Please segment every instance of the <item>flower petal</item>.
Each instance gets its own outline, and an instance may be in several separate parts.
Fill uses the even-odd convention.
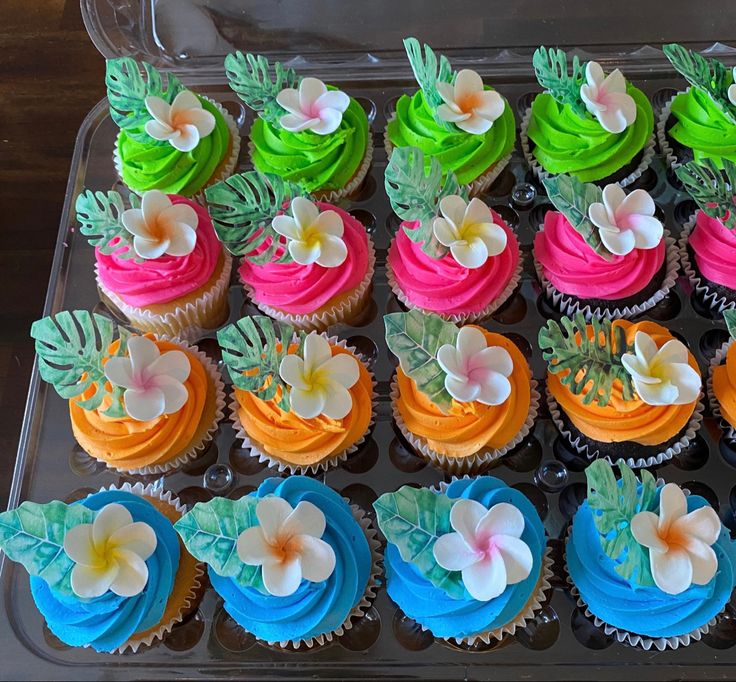
[[[281,529],[282,536],[288,538],[299,535],[311,536],[317,538],[321,538],[325,531],[326,527],[326,519],[324,514],[321,509],[311,502],[302,499],[286,518],[282,524]]]
[[[617,68],[616,68],[606,76],[600,86],[600,90],[607,96],[611,94],[618,94],[626,92],[626,81],[621,71]]]
[[[216,120],[212,113],[200,107],[191,109],[178,115],[177,119],[177,123],[191,125],[195,127],[199,133],[200,139],[206,137],[212,133],[216,124]]]
[[[466,369],[460,363],[459,357],[455,347],[451,344],[445,344],[438,349],[437,356],[438,363],[445,373],[457,379],[463,380],[467,378]]]
[[[183,90],[178,93],[171,104],[170,111],[170,119],[173,120],[183,113],[193,109],[202,109],[202,104],[196,95],[191,90]]]
[[[617,112],[624,122],[624,128],[629,126],[634,123],[637,113],[635,100],[628,94],[624,92],[618,93],[607,93],[605,96],[607,106]]]
[[[298,555],[290,560],[277,563],[267,563],[263,565],[262,570],[263,581],[266,589],[272,596],[282,597],[292,595],[298,588],[302,579],[302,572]]]
[[[290,399],[291,409],[300,417],[304,419],[311,419],[315,418],[321,414],[325,406],[326,396],[324,392],[319,390],[303,390],[296,388],[292,388],[290,395]]]
[[[475,549],[475,532],[478,525],[488,512],[487,508],[479,502],[471,499],[462,498],[455,501],[450,512],[450,523],[453,529],[459,533],[471,549]]]
[[[634,381],[636,391],[643,402],[649,405],[674,405],[679,393],[677,387],[668,382],[659,382],[655,384],[642,383],[635,378]]]
[[[316,107],[320,110],[327,108],[335,110],[341,113],[345,112],[350,103],[350,97],[344,92],[337,90],[326,90],[328,91],[319,96],[315,103]]]
[[[525,521],[523,515],[519,509],[508,503],[502,502],[494,505],[488,511],[480,520],[475,530],[475,536],[478,541],[485,544],[489,539],[500,535],[509,536],[513,538],[520,538],[523,532],[525,525]]]
[[[688,363],[689,357],[689,353],[686,346],[682,342],[677,339],[671,339],[664,344],[656,353],[650,361],[650,367],[655,367],[663,365],[668,365],[674,363]]]
[[[306,337],[304,343],[303,355],[305,364],[305,373],[310,374],[318,367],[328,362],[333,356],[331,347],[327,339],[316,332],[310,332]]]
[[[731,103],[735,105],[736,105],[736,84],[733,84],[729,86],[727,93],[728,93],[728,97]]]
[[[289,253],[295,262],[302,265],[310,265],[314,263],[319,259],[321,251],[320,244],[315,242],[308,243],[301,241],[289,241],[288,248]]]
[[[444,218],[438,217],[434,219],[432,227],[434,235],[441,244],[448,247],[455,243],[459,239],[459,235],[450,222]]]
[[[256,516],[262,530],[265,541],[270,544],[278,539],[281,527],[292,512],[292,508],[288,501],[272,495],[260,499],[257,504],[256,509]]]
[[[622,363],[627,372],[631,375],[635,382],[647,384],[661,384],[660,380],[649,375],[649,368],[642,360],[635,355],[628,353],[622,355]]]
[[[123,212],[121,219],[122,222],[127,231],[134,235],[146,237],[150,237],[150,233],[141,209],[128,209]]]
[[[603,202],[607,212],[609,221],[615,225],[615,216],[619,206],[626,200],[626,193],[617,182],[605,186],[602,193]]]
[[[507,574],[504,562],[499,551],[493,551],[489,557],[462,570],[462,580],[467,590],[475,600],[485,602],[497,597],[503,593],[507,585]]]
[[[632,252],[636,246],[636,234],[630,230],[623,230],[615,232],[603,229],[599,233],[602,242],[607,249],[615,255],[623,256]]]
[[[146,390],[127,389],[124,394],[123,398],[126,412],[132,419],[143,422],[154,420],[163,415],[166,406],[164,394],[162,390],[158,388],[151,388]]]
[[[177,350],[172,350],[162,354],[149,364],[148,369],[149,373],[154,376],[163,375],[182,383],[188,379],[191,369],[191,365],[188,357],[185,352]]]
[[[298,90],[299,96],[299,109],[306,114],[309,113],[312,107],[322,95],[327,94],[327,87],[321,80],[313,77],[306,77],[301,80]]]
[[[307,535],[303,535],[299,538],[300,550],[301,569],[303,578],[308,581],[317,583],[325,581],[331,576],[334,571],[336,563],[336,558],[334,550],[328,543],[318,538]]]
[[[145,561],[153,554],[157,546],[157,537],[152,527],[148,524],[144,522],[134,522],[116,530],[108,537],[108,546],[114,546],[122,550],[133,552]]]
[[[490,346],[479,351],[475,352],[469,363],[468,368],[470,372],[483,369],[494,371],[506,377],[510,376],[513,371],[513,361],[511,356],[505,348],[498,346]]]
[[[483,82],[479,74],[475,71],[471,69],[462,69],[457,74],[454,83],[454,102],[462,101],[463,98],[484,90]]]
[[[344,353],[338,353],[327,360],[322,366],[323,370],[327,372],[331,380],[336,382],[348,389],[355,385],[359,379],[360,375],[359,362],[352,354]]]
[[[677,396],[674,402],[668,404],[679,405],[686,405],[695,402],[698,398],[701,392],[702,381],[698,372],[688,364],[684,363],[669,364],[662,372],[663,378],[676,387],[677,391]]]
[[[713,549],[707,544],[695,538],[691,538],[686,547],[689,559],[692,566],[692,583],[698,585],[704,585],[709,583],[717,573],[718,567],[718,559]]]
[[[494,90],[478,93],[479,105],[475,107],[475,113],[492,122],[501,117],[504,111],[506,104],[502,96]]]
[[[314,117],[305,117],[300,114],[286,114],[280,118],[279,122],[280,126],[289,132],[297,133],[306,130],[319,123],[319,119]]]
[[[159,141],[167,141],[179,133],[167,125],[154,120],[150,120],[145,123],[144,128],[145,132],[152,138]]]
[[[488,256],[495,256],[500,254],[505,250],[507,243],[507,234],[500,226],[494,223],[485,223],[477,226],[477,238],[481,240],[486,247]]]
[[[150,95],[145,97],[144,102],[146,108],[150,115],[157,121],[165,126],[170,127],[171,117],[171,106],[163,99],[157,96]]]
[[[670,547],[666,553],[650,552],[650,563],[655,584],[665,593],[675,595],[684,592],[692,584],[693,570],[692,564],[688,555],[684,549]]]
[[[159,376],[155,382],[156,388],[162,393],[164,404],[162,414],[174,414],[181,410],[187,402],[189,398],[189,393],[186,387],[182,383],[175,379],[167,376]]]
[[[331,381],[324,392],[324,404],[320,412],[329,418],[337,420],[345,418],[349,413],[352,408],[352,397],[348,390],[343,386],[335,381]]]
[[[66,530],[63,542],[63,547],[65,552],[74,563],[90,566],[103,566],[105,562],[103,558],[95,551],[92,536],[92,524],[81,524]]]
[[[316,204],[304,197],[296,197],[291,201],[290,209],[297,224],[303,232],[319,219],[319,210]]]
[[[605,78],[605,74],[600,64],[594,61],[587,62],[585,71],[588,84],[598,87],[602,84]]]
[[[130,512],[123,505],[116,503],[111,503],[106,505],[98,511],[92,525],[92,538],[95,548],[104,548],[109,537],[117,530],[133,523],[133,519]]]
[[[140,378],[146,371],[160,356],[160,352],[157,346],[150,338],[143,336],[132,336],[128,339],[127,346],[128,355],[131,363],[131,374],[134,379]]]
[[[506,572],[506,581],[508,585],[516,584],[524,580],[530,575],[533,565],[533,557],[529,546],[518,537],[506,535],[496,535],[494,538],[494,544],[500,553],[503,559]]]
[[[460,533],[448,533],[439,537],[436,541],[433,547],[433,555],[439,566],[449,571],[461,571],[476,562],[479,554],[468,545]]]
[[[112,383],[118,386],[129,388],[135,385],[131,372],[131,363],[129,358],[121,357],[112,357],[107,360],[104,366],[105,377]]]
[[[195,125],[185,124],[178,128],[178,135],[172,137],[169,141],[172,146],[179,151],[184,152],[189,152],[196,148],[200,140],[200,134]]]
[[[145,221],[149,225],[154,225],[158,219],[159,215],[172,207],[172,202],[166,194],[158,190],[150,190],[143,194],[141,202],[141,208]]]
[[[299,91],[293,88],[285,88],[279,92],[276,98],[277,103],[284,109],[293,114],[301,115],[301,111],[299,103]]]
[[[464,225],[471,225],[480,223],[493,224],[493,218],[491,210],[486,203],[477,198],[473,198],[468,204],[465,210],[462,223]]]
[[[447,375],[444,383],[445,387],[452,397],[459,402],[464,403],[469,403],[475,401],[481,393],[481,387],[478,383],[471,381],[466,378],[462,379]]]
[[[109,589],[117,573],[118,569],[116,562],[109,562],[103,569],[77,564],[72,568],[71,575],[71,586],[74,593],[78,596],[85,599],[92,599],[104,595]]]
[[[327,135],[336,131],[339,127],[342,120],[342,113],[336,109],[328,108],[320,110],[320,116],[317,123],[310,126],[311,131],[319,135]]]
[[[625,130],[627,126],[626,120],[624,114],[618,109],[613,108],[609,109],[600,109],[594,113],[602,128],[608,132],[615,134],[619,134]]]
[[[721,523],[718,515],[712,507],[702,507],[680,517],[673,522],[671,527],[674,532],[691,536],[705,543],[710,546],[716,542],[719,536],[721,529]]]
[[[456,121],[455,125],[465,132],[475,135],[480,135],[484,134],[491,129],[493,122],[477,114],[474,114],[463,120]]]
[[[455,123],[469,119],[471,114],[459,111],[455,111],[449,104],[442,104],[437,107],[437,113],[440,119],[446,121]]]
[[[291,216],[285,215],[277,215],[272,220],[272,227],[277,233],[286,237],[291,240],[300,241],[302,240],[303,236],[302,232],[297,223]]]
[[[347,257],[347,246],[341,237],[336,236],[329,234],[324,234],[320,240],[320,253],[316,260],[317,265],[327,268],[332,268],[337,267],[344,263]]]
[[[337,237],[342,237],[344,233],[344,226],[343,221],[339,214],[333,210],[325,210],[319,214],[313,224],[318,227],[320,232],[327,235],[331,235]]]
[[[643,216],[654,216],[656,206],[651,196],[645,191],[641,189],[636,189],[625,197],[616,209],[615,214],[618,224],[619,218],[635,214]]]
[[[487,340],[483,332],[479,328],[472,326],[464,326],[459,331],[456,341],[456,347],[461,357],[468,359],[485,350],[488,348]]]
[[[191,228],[196,230],[198,223],[198,216],[193,207],[185,203],[173,204],[159,213],[158,220],[173,224],[180,223],[185,224]]]
[[[487,377],[483,381],[479,381],[480,391],[476,399],[480,403],[492,406],[502,405],[511,396],[511,385],[509,379],[497,372],[489,372]],[[475,374],[472,379],[476,380]]]
[[[442,81],[437,81],[436,86],[437,90],[444,102],[448,105],[455,105],[454,97],[455,97],[453,85],[450,83]],[[449,111],[454,111],[453,110],[448,107]]]
[[[657,354],[659,350],[656,343],[648,333],[637,331],[634,341],[636,356],[648,367]]]
[[[183,257],[193,252],[196,244],[197,234],[195,230],[185,223],[178,223],[175,228],[169,232],[169,242],[166,251],[167,254],[175,257]]]
[[[444,217],[451,225],[457,231],[463,222],[467,203],[458,195],[448,195],[441,199],[439,207],[441,213]]]
[[[283,381],[289,385],[298,389],[305,390],[308,386],[304,379],[304,360],[295,354],[289,354],[282,358],[279,369],[279,374]]]
[[[668,545],[660,538],[658,525],[659,519],[655,513],[648,511],[643,511],[634,515],[630,523],[630,527],[633,537],[640,545],[659,552],[667,551]]]
[[[139,257],[148,260],[153,260],[164,255],[169,244],[167,239],[156,241],[136,236],[133,238],[133,244],[134,250]]]
[[[616,230],[617,228],[611,221],[609,217],[608,212],[604,204],[600,202],[593,202],[588,209],[588,216],[595,226],[601,229],[601,232],[612,230]]]
[[[123,549],[115,549],[114,554],[117,564],[117,572],[110,585],[110,590],[115,594],[122,597],[131,597],[141,593],[147,584],[149,575],[148,568],[144,560],[135,552]]]
[[[687,501],[683,491],[679,486],[673,483],[665,484],[660,492],[660,504],[658,528],[660,536],[666,535],[670,528],[671,524],[681,517],[687,515]]]
[[[647,216],[631,215],[625,221],[624,227],[628,227],[629,230],[634,233],[636,248],[643,249],[649,249],[657,247],[660,243],[662,239],[664,229],[662,223],[656,218]]]
[[[259,566],[274,560],[274,549],[266,540],[262,527],[258,526],[253,526],[246,529],[239,534],[236,543],[236,550],[238,557],[244,564],[249,565]]]
[[[469,269],[475,269],[480,267],[485,263],[488,258],[488,251],[484,243],[479,239],[472,242],[456,242],[449,247],[453,258],[460,265]]]

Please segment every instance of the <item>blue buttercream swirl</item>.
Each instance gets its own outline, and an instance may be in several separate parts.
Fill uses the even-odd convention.
[[[435,636],[444,638],[472,636],[502,627],[516,618],[536,590],[542,567],[546,543],[544,526],[535,508],[528,498],[499,479],[488,476],[456,480],[450,484],[446,492],[447,496],[454,499],[462,498],[475,500],[488,508],[502,502],[509,503],[521,511],[526,523],[521,538],[530,548],[534,560],[530,575],[519,583],[507,586],[501,595],[486,602],[475,600],[467,592],[464,599],[452,599],[441,589],[434,586],[410,563],[403,560],[396,545],[388,544],[385,556],[385,564],[388,594],[404,613],[431,631]]]
[[[143,632],[159,624],[172,591],[180,557],[179,539],[170,521],[145,499],[127,492],[112,490],[93,494],[79,502],[90,509],[98,511],[110,503],[119,503],[128,510],[135,522],[145,522],[153,528],[157,538],[157,548],[146,561],[149,573],[148,581],[142,592],[132,597],[121,597],[109,591],[98,598],[83,599],[60,594],[54,590],[40,577],[31,577],[30,582],[33,599],[52,633],[66,644],[75,647],[90,646],[99,652],[111,652],[122,646],[137,633]]]
[[[319,583],[303,580],[297,590],[290,596],[278,597],[239,584],[234,579],[218,575],[209,566],[209,575],[212,586],[224,600],[225,609],[243,628],[260,639],[270,642],[280,642],[313,638],[333,631],[343,624],[350,612],[360,601],[366,590],[371,572],[372,559],[369,544],[360,524],[356,521],[348,504],[338,493],[316,480],[302,476],[292,476],[286,479],[276,478],[266,479],[252,495],[261,498],[272,495],[285,499],[294,508],[302,499],[311,502],[325,514],[327,524],[322,539],[333,548],[336,558],[335,569],[327,580]]]
[[[621,630],[653,638],[680,636],[698,629],[723,610],[736,583],[736,547],[724,526],[713,548],[718,560],[718,572],[707,585],[693,585],[678,595],[667,594],[655,586],[643,586],[632,580],[624,579],[615,572],[616,562],[605,553],[601,545],[600,534],[595,525],[592,511],[586,500],[576,512],[566,550],[569,575],[592,613],[604,622]],[[708,505],[701,496],[691,495],[687,498],[688,512]]]

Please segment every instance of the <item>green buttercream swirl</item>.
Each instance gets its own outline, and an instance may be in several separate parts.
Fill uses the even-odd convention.
[[[532,104],[532,111],[527,133],[528,137],[535,145],[532,153],[544,170],[552,174],[571,173],[584,183],[605,178],[624,168],[646,145],[651,137],[654,126],[653,110],[645,94],[631,84],[627,84],[627,93],[635,100],[637,113],[634,123],[618,134],[606,131],[591,113],[582,118],[567,105],[559,104],[548,92],[536,96]]]
[[[404,95],[397,101],[395,118],[387,125],[388,140],[396,147],[417,147],[424,153],[425,165],[428,169],[432,157],[439,159],[443,172],[454,171],[460,184],[469,184],[488,170],[497,162],[513,150],[515,142],[515,121],[513,113],[507,101],[502,115],[487,132],[481,135],[472,134],[455,128],[448,130],[438,124],[424,98],[423,92],[419,90],[411,97]],[[487,86],[486,90],[493,89]]]
[[[307,191],[341,189],[348,183],[358,170],[364,158],[368,144],[369,126],[365,111],[355,99],[350,98],[350,104],[344,113],[339,127],[335,132],[325,135],[320,135],[308,130],[294,133],[260,119],[255,119],[249,135],[253,146],[251,157],[254,167],[260,172],[276,174],[284,179],[298,184]]]
[[[118,148],[122,166],[122,180],[133,191],[140,192],[156,189],[166,193],[191,197],[204,187],[230,151],[230,133],[227,123],[218,109],[206,99],[199,97],[203,108],[214,115],[216,123],[213,132],[200,140],[196,148],[189,152],[180,152],[169,144],[153,144],[135,141],[122,129],[118,137]]]

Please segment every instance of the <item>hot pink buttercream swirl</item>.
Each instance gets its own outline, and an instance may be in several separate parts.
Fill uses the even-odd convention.
[[[459,264],[449,253],[440,259],[433,259],[421,250],[421,243],[413,242],[406,234],[403,228],[414,229],[419,225],[414,222],[404,222],[390,246],[388,256],[388,264],[400,289],[411,303],[421,309],[449,315],[479,313],[489,306],[504,290],[515,273],[519,262],[519,246],[515,235],[496,212],[492,212],[494,222],[503,228],[507,236],[507,245],[503,252],[495,256],[489,257],[480,268],[470,269]]]
[[[341,217],[344,227],[343,240],[347,248],[347,259],[337,267],[327,268],[317,264],[303,265],[295,262],[281,263],[253,264],[244,258],[239,269],[240,280],[251,289],[253,301],[292,314],[310,314],[328,303],[332,298],[356,288],[366,276],[369,261],[368,238],[365,229],[361,223],[345,211],[328,203],[317,202],[320,211],[333,210]]]
[[[186,256],[176,257],[165,255],[155,259],[138,261],[134,258],[124,259],[115,254],[106,255],[95,249],[98,276],[103,286],[111,292],[117,294],[125,303],[138,308],[172,301],[187,295],[203,286],[212,276],[220,255],[222,247],[216,236],[212,223],[206,210],[198,204],[178,195],[168,195],[173,204],[186,203],[196,211],[198,219],[196,244],[194,250]]]
[[[698,210],[695,228],[689,238],[689,244],[693,250],[698,268],[704,277],[713,282],[736,290],[736,269],[733,265],[736,254],[736,230],[731,230],[725,227],[719,220],[710,217]]]
[[[560,212],[550,211],[545,216],[544,229],[536,234],[534,244],[534,255],[543,268],[544,275],[559,292],[586,299],[619,300],[640,292],[650,283],[663,264],[666,256],[666,245],[664,239],[653,249],[635,249],[625,256],[613,256],[610,262],[598,256]]]

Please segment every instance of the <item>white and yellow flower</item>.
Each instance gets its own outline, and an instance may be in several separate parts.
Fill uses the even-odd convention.
[[[499,93],[493,90],[485,90],[482,79],[476,71],[468,69],[463,69],[457,73],[454,84],[438,81],[436,85],[438,91],[444,102],[437,109],[437,113],[440,119],[454,123],[457,127],[466,132],[478,135],[486,133],[503,113],[505,106],[505,101]]]
[[[154,139],[161,141],[168,141],[177,151],[188,152],[196,148],[201,138],[208,136],[214,130],[216,122],[213,114],[203,108],[199,99],[190,91],[185,90],[177,94],[170,106],[164,99],[157,96],[147,96],[144,101],[149,114],[154,118],[145,124],[146,133]]]
[[[601,66],[596,61],[589,61],[586,66],[586,83],[580,86],[580,95],[588,111],[595,116],[600,124],[606,131],[617,134],[622,132],[635,122],[637,113],[635,100],[626,92],[626,81],[620,70],[616,69],[606,76]]]
[[[293,88],[283,89],[276,98],[279,105],[289,112],[280,118],[280,125],[286,130],[292,132],[299,132],[307,130],[320,135],[327,135],[337,130],[340,125],[343,114],[351,103],[348,95],[338,90],[329,90],[325,84],[317,78],[307,77],[300,82],[298,90]]]

